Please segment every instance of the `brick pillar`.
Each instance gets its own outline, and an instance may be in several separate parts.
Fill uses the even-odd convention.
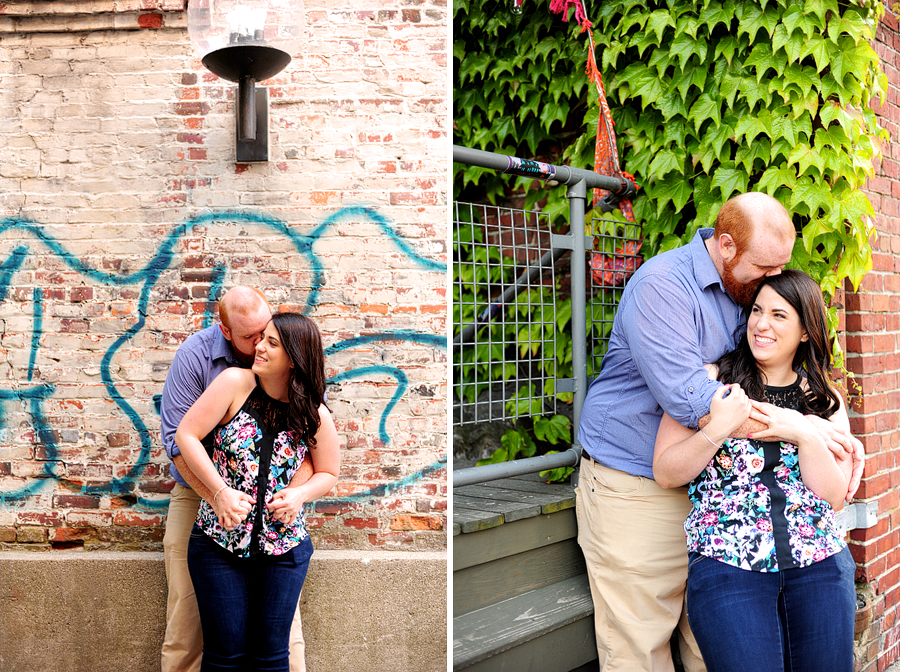
[[[900,601],[900,500],[897,488],[900,478],[897,462],[900,455],[900,387],[898,341],[900,326],[900,199],[898,132],[898,88],[900,84],[897,17],[888,10],[878,30],[876,48],[889,79],[889,87],[884,106],[874,106],[882,125],[890,132],[892,141],[882,147],[883,157],[868,185],[870,199],[875,207],[877,236],[873,238],[873,267],[855,294],[848,285],[846,299],[847,369],[855,375],[851,382],[851,430],[864,443],[867,457],[863,481],[857,496],[857,501],[878,502],[878,524],[871,529],[851,531],[851,550],[857,562],[857,591],[867,604],[857,612],[857,670],[861,672],[881,672],[900,658],[900,626],[897,622],[897,606]]]

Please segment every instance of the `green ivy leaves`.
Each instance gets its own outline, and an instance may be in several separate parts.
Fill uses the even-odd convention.
[[[565,162],[560,155],[561,149],[584,131],[587,83],[584,73],[584,40],[577,37],[577,25],[564,23],[542,6],[530,0],[520,13],[511,2],[469,0],[454,4],[455,36],[453,54],[456,77],[454,100],[454,138],[458,144],[500,153],[532,157],[538,156],[555,163]],[[485,198],[493,202],[505,189],[503,179],[493,174],[479,173],[469,168],[461,168],[464,184],[478,183]],[[551,206],[564,199],[564,195],[554,194],[549,201]],[[614,48],[607,59],[613,58]]]
[[[651,254],[673,234],[685,243],[698,227],[712,225],[721,203],[742,190],[762,190],[776,197],[794,213],[796,226],[803,231],[805,256],[794,262],[830,286],[834,272],[844,273],[856,287],[868,268],[866,248],[873,209],[861,192],[886,134],[868,108],[871,95],[883,96],[885,79],[871,44],[879,14],[878,6],[841,6],[834,0],[704,2],[702,7],[687,2],[651,3],[640,11],[647,19],[642,33],[618,29],[626,20],[634,22],[635,8],[631,0],[614,0],[603,5],[601,26],[594,35],[599,53],[615,45],[618,67],[605,68],[603,73],[620,140],[626,145],[625,168],[634,173],[653,206],[638,208]],[[846,193],[857,194],[848,203]],[[843,261],[842,254],[857,256]]]

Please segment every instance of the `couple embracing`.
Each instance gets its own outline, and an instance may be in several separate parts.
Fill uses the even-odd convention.
[[[215,670],[257,670],[304,672],[304,650],[298,601],[313,549],[305,523],[304,505],[333,489],[340,469],[339,439],[326,402],[324,354],[319,330],[308,317],[287,311],[273,314],[260,290],[238,286],[227,291],[218,304],[221,323],[195,333],[180,346],[167,375],[161,402],[162,437],[176,482],[169,507],[164,544],[168,585],[167,624],[161,659],[163,672],[211,672]]]
[[[857,490],[863,466],[863,445],[851,436],[843,395],[829,382],[832,352],[822,295],[817,283],[801,271],[787,270],[796,235],[789,214],[778,201],[762,193],[746,193],[724,203],[713,229],[700,229],[689,244],[648,260],[629,282],[622,297],[601,371],[587,392],[578,438],[584,450],[576,493],[578,539],[586,559],[593,600],[600,667],[603,671],[673,670],[669,641],[676,631],[686,672],[852,671],[855,605],[854,563],[833,515]]]

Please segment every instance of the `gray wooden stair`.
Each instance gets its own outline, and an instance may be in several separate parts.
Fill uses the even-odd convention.
[[[583,557],[577,543],[573,487],[566,485],[544,484],[537,474],[454,488],[453,613],[453,669],[466,671],[565,672],[597,665],[593,623],[593,608]]]

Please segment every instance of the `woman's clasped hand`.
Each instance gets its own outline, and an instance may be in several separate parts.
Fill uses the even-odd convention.
[[[737,384],[722,385],[716,392],[711,403],[711,421],[703,430],[710,436],[721,436],[719,443],[744,424],[750,416],[752,408],[752,402],[744,390]]]
[[[214,509],[220,524],[227,530],[232,530],[246,519],[256,502],[254,498],[243,492],[224,485],[215,497]]]

